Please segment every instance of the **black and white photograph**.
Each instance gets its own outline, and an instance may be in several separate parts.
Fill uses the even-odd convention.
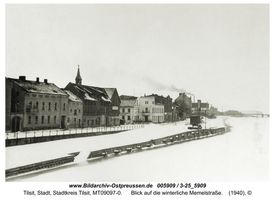
[[[270,4],[99,4],[67,4],[5,4],[5,78],[3,100],[5,104],[4,130],[5,183],[60,182],[83,182],[87,183],[110,182],[200,183],[217,182],[258,182],[264,183],[270,181],[270,64]],[[23,195],[33,195],[31,190]]]

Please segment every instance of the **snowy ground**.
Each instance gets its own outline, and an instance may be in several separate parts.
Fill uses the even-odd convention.
[[[86,161],[89,151],[115,146],[145,141],[155,138],[161,137],[185,131],[187,130],[186,122],[181,122],[170,124],[151,124],[142,129],[133,130],[111,135],[107,135],[92,137],[69,139],[50,142],[10,147],[6,148],[6,169],[18,166],[62,156],[72,152],[80,151],[80,155],[76,159],[77,164],[37,174],[19,177],[10,181],[164,181],[201,180],[212,181],[239,180],[265,180],[268,176],[268,118],[231,118],[227,117],[225,121],[232,126],[231,132],[218,136],[151,150],[91,162]],[[207,120],[206,127],[218,127],[223,126],[224,117],[219,119]]]

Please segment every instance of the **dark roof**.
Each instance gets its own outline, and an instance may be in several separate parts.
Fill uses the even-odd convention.
[[[135,99],[129,99],[125,100],[126,99],[122,100],[121,101],[120,107],[133,107],[135,104],[137,100]]]
[[[71,92],[68,90],[64,90],[67,94],[69,98],[70,101],[77,102],[81,102],[83,101]]]
[[[61,95],[67,95],[62,89],[58,87],[54,84],[53,83],[49,83],[26,80],[15,79],[11,78],[6,78],[9,80],[15,84],[16,84],[22,88],[27,92],[32,93],[50,94]]]
[[[78,97],[84,100],[95,101],[99,101],[101,100],[107,102],[111,102],[111,101],[107,93],[104,88],[101,88],[92,86],[82,85],[71,83],[67,84],[70,85],[76,89],[78,91],[79,95]]]
[[[122,95],[120,97],[121,100],[135,100],[138,98],[134,96]]]

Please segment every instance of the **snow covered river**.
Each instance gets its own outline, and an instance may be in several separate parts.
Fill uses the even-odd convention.
[[[64,156],[72,152],[80,151],[80,155],[76,157],[75,164],[50,170],[23,176],[11,179],[8,181],[152,181],[185,181],[189,180],[220,181],[233,181],[266,180],[268,176],[269,157],[268,152],[269,118],[242,118],[220,117],[206,122],[207,127],[222,127],[224,120],[233,127],[231,131],[225,134],[213,137],[150,150],[94,161],[86,161],[89,151],[115,146],[145,141],[155,138],[182,132],[188,129],[186,122],[181,122],[169,124],[151,124],[142,129],[133,130],[111,135],[70,139],[26,145],[10,147],[6,148],[6,169],[45,160]]]

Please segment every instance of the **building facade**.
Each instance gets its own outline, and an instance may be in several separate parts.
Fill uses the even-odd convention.
[[[121,95],[120,97],[121,101],[120,108],[120,119],[122,124],[132,124],[137,121],[136,120],[135,116],[137,116],[137,109],[138,109],[136,105],[137,97],[131,96]]]
[[[79,71],[79,67],[76,78],[76,83],[70,83],[64,88],[77,96],[82,101],[83,105],[83,114],[82,118],[83,120],[82,127],[108,126],[119,125],[119,113],[120,99],[116,88],[103,88],[91,86],[83,85],[81,77]]]
[[[155,104],[160,104],[164,105],[164,120],[165,122],[169,122],[173,121],[173,116],[172,99],[169,95],[166,97],[160,95],[154,94],[148,96],[156,97],[155,98]]]
[[[34,81],[26,80],[26,76],[20,76],[19,79],[6,78],[6,120],[7,122],[6,131],[21,131],[43,129],[62,128],[66,128],[66,118],[68,106],[68,97],[66,93],[59,88],[53,83],[48,83],[46,78],[42,83],[38,78]]]
[[[107,126],[116,126],[120,125],[120,107],[121,101],[116,88],[104,88],[104,89],[108,96],[111,101],[108,107],[107,112]]]
[[[83,112],[83,104],[80,98],[79,98],[75,95],[69,91],[68,90],[64,90],[68,96],[68,101],[67,118],[67,128],[79,128],[83,127],[83,118],[82,120]]]
[[[196,103],[192,103],[192,113],[201,113],[199,112],[203,113],[207,113],[209,110],[209,103],[203,102],[200,101],[202,100],[198,100]]]
[[[139,97],[137,100],[136,105],[138,109],[138,115],[134,118],[137,120],[143,122],[147,122],[160,123],[164,122],[164,105],[162,104],[157,104],[154,96],[142,96],[144,97]]]

